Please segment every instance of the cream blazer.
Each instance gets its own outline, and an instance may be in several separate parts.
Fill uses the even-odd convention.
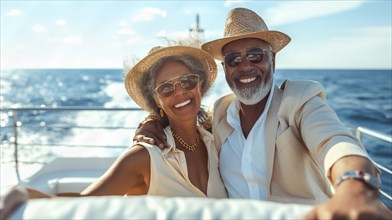
[[[328,178],[329,170],[338,159],[348,155],[356,155],[368,157],[366,151],[357,139],[339,120],[335,112],[327,105],[325,91],[319,83],[312,81],[285,81],[280,88],[275,88],[271,105],[267,114],[265,136],[267,175],[269,182],[269,201],[289,203],[316,204],[324,201],[332,195],[332,188]],[[229,94],[216,101],[212,110],[212,130],[218,151],[234,129],[226,121],[227,109],[234,98],[234,94]]]

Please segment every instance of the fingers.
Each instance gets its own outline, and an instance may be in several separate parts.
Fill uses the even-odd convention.
[[[391,220],[392,218],[392,210],[391,210],[383,203],[381,204],[382,208],[381,206],[382,211],[380,212],[382,216],[380,219],[387,219]]]
[[[338,215],[333,215],[333,213],[329,211],[329,209],[323,204],[315,206],[314,206],[312,210],[302,217],[303,220],[308,220],[327,219],[345,219],[347,218],[342,218]]]
[[[313,220],[317,219],[316,211],[317,210],[313,209],[311,211],[306,214],[302,217],[302,220]]]
[[[157,142],[156,145],[157,146],[162,149],[168,146],[167,145],[166,136],[164,140],[161,139],[156,141]]]
[[[148,118],[141,123],[140,123],[138,128],[135,132],[135,135],[133,139],[135,145],[135,142],[142,142],[155,145],[162,149],[166,146],[167,146],[167,141],[166,136],[163,130],[164,130],[161,124],[158,120],[153,120],[150,118]]]
[[[150,141],[154,142],[155,145],[162,149],[166,146],[167,146],[167,143],[166,136],[159,135],[154,133],[149,133],[145,139]]]
[[[134,142],[134,144],[138,142],[142,142],[150,144],[155,145],[162,149],[166,147],[164,146],[167,146],[167,143],[166,136],[157,135],[157,134],[147,131],[143,131],[143,134],[136,135],[133,140]]]
[[[138,142],[142,142],[152,144],[152,145],[156,143],[155,142],[154,139],[147,137],[143,135],[136,135],[133,139],[135,145]]]
[[[29,196],[27,191],[23,188],[19,187],[15,187],[9,191],[6,195],[2,196],[1,200],[0,215],[0,219],[6,219],[19,205],[28,200]]]

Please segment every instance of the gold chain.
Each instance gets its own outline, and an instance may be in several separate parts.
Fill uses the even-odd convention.
[[[192,145],[187,144],[178,134],[173,131],[171,131],[172,135],[176,138],[179,143],[188,150],[193,152],[193,151],[197,150],[196,149],[199,145],[199,135],[200,134],[196,133],[196,144]]]

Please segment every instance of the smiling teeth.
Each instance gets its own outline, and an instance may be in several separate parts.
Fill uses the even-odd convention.
[[[180,103],[174,106],[175,108],[179,108],[184,106],[190,103],[191,101],[192,100],[187,100],[187,101]]]
[[[242,79],[238,80],[242,83],[249,83],[255,80],[257,78],[255,77],[251,77],[253,78]]]

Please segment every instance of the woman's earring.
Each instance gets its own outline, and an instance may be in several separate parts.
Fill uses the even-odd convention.
[[[163,110],[161,108],[160,111],[160,115],[163,119],[165,115],[165,114]]]

